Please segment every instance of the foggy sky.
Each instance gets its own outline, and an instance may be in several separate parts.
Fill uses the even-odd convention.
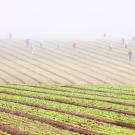
[[[35,38],[58,39],[80,39],[99,38],[103,37],[103,33],[107,33],[109,37],[131,37],[135,32],[135,19],[134,15],[135,11],[135,0],[0,0],[0,37],[5,38],[8,36],[8,32],[12,32],[15,38]]]

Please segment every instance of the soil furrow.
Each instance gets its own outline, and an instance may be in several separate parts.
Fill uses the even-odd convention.
[[[97,94],[82,92],[76,92],[69,90],[62,90],[53,88],[49,88],[37,86],[28,86],[26,87],[40,88],[52,91],[55,91],[66,92],[64,93],[69,92],[80,94],[93,95],[102,97],[111,98],[119,99],[130,100],[127,98],[118,98],[114,96],[107,96],[109,95],[105,96],[107,95]],[[36,91],[27,89],[25,88],[26,89],[22,88],[20,88],[5,86],[0,86],[0,87],[4,88],[8,88],[16,90],[19,90],[26,91],[39,93],[46,94],[47,92]],[[13,85],[17,85],[15,84],[10,84]],[[26,86],[24,85],[19,85],[22,86]],[[135,99],[131,99],[131,100],[135,100]]]
[[[112,124],[118,126],[124,127],[132,129],[135,129],[135,125],[133,124],[123,122],[115,120],[115,121],[113,120],[100,117],[95,116],[97,117],[95,117],[90,115],[77,112],[67,110],[53,107],[49,106],[45,106],[33,103],[16,100],[8,99],[2,99],[2,100],[10,102],[17,103],[24,105],[35,107],[42,109],[47,110],[58,112],[67,114],[77,116],[79,117],[88,119],[93,120],[100,122],[103,122],[108,124]]]
[[[131,90],[129,89],[134,87],[129,87],[128,86],[128,90],[115,88],[111,87],[102,87],[97,85],[96,87],[99,88],[103,88],[101,89],[105,88],[103,89],[107,88],[109,90],[117,91],[121,91],[130,92],[128,91],[132,92],[135,92],[135,90]],[[135,88],[134,88],[134,89],[135,89]]]
[[[59,74],[53,71],[49,70],[46,68],[37,64],[35,64],[29,61],[29,59],[35,61],[37,61],[37,59],[31,57],[31,58],[26,55],[26,54],[21,52],[21,54],[26,58],[22,60],[25,61],[36,67],[40,68],[42,70],[52,74],[53,75],[54,75],[67,81],[71,84],[74,84],[74,82],[67,78],[63,75],[59,75]],[[14,50],[14,52],[18,53],[18,52]],[[5,45],[4,48],[6,48]],[[11,47],[10,50],[12,50]],[[8,49],[9,51],[9,48]],[[19,54],[20,54],[20,53],[19,52]],[[38,59],[38,61],[39,61],[39,60]]]
[[[10,127],[8,124],[0,123],[0,130],[9,134],[14,135],[31,135],[31,134],[27,132],[21,131],[18,129]]]
[[[94,98],[87,98],[78,96],[74,96],[70,95],[60,94],[48,92],[43,92],[44,94],[48,94],[60,96],[71,98],[75,98],[80,99],[89,100],[102,102],[115,104],[127,106],[135,107],[135,104],[132,104],[124,102],[113,101],[100,99]],[[4,91],[0,91],[0,93],[4,93]],[[19,89],[16,90],[21,91]],[[37,93],[39,93],[38,90]],[[32,90],[31,92],[33,92]],[[24,90],[23,89],[23,91],[24,91]],[[30,90],[29,89],[29,91],[30,91]],[[35,92],[35,91],[34,90],[34,92]]]
[[[13,92],[9,93],[11,92],[7,92],[7,94],[19,96],[31,98],[34,98],[44,100],[56,102],[61,103],[73,105],[87,108],[91,108],[104,111],[113,112],[123,114],[134,116],[135,116],[135,112],[131,112],[122,110],[115,109],[107,108],[102,107],[93,105],[85,104],[74,102],[62,99],[57,99],[45,97],[36,96],[32,96],[23,94],[11,93]],[[0,100],[2,100],[1,98]]]
[[[70,131],[77,132],[81,134],[88,135],[102,135],[101,133],[97,133],[92,131],[88,131],[88,130],[83,128],[74,126],[70,124],[68,124],[61,122],[50,119],[39,117],[35,115],[33,115],[26,113],[18,111],[15,111],[3,108],[0,108],[0,112],[3,112],[18,116],[23,117],[24,117],[31,120],[36,121],[50,125],[60,129],[64,129]]]
[[[110,93],[124,95],[135,96],[135,94],[122,93],[109,91],[101,90],[96,90],[90,89],[86,88],[88,89],[84,88],[81,88],[73,86],[63,86],[61,87],[70,88],[82,90],[90,91],[99,92]]]

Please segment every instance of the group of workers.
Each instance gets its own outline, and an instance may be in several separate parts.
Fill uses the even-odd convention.
[[[127,49],[128,48],[128,44],[127,40],[123,39],[122,40],[122,45],[125,46],[123,47]],[[130,49],[128,52],[128,60],[131,61],[133,56],[133,53]],[[110,43],[109,46],[109,50],[112,51],[112,47],[113,49],[112,44],[113,43]]]
[[[28,39],[26,39],[25,42],[26,47],[31,49],[32,54],[34,54],[36,49],[35,48],[31,43],[30,45],[30,40]],[[128,44],[127,39],[126,41],[123,37],[122,41],[122,45],[125,46],[123,47],[127,49],[128,48]],[[130,49],[128,52],[128,60],[131,61],[132,61],[133,55],[133,53]],[[73,49],[77,48],[77,45],[74,41],[71,45],[71,46]],[[111,42],[109,45],[109,50],[112,51],[113,47]],[[10,31],[9,36],[9,40],[13,39],[12,38],[12,34]],[[42,48],[43,46],[43,45],[40,41],[39,43],[39,47]],[[57,49],[61,48],[60,47],[60,45],[57,45]],[[135,41],[135,37],[131,37],[133,38],[131,39]],[[104,39],[106,36],[106,34],[104,34]]]
[[[35,48],[31,43],[30,45],[30,40],[28,39],[26,39],[25,42],[26,47],[31,49],[32,54],[34,54],[35,50]],[[133,53],[130,49],[128,52],[128,60],[131,61],[132,61]],[[128,47],[128,44],[126,40],[124,39],[122,39],[122,43],[125,49],[126,48]],[[71,46],[73,49],[77,48],[77,44],[75,42],[71,44]],[[113,43],[110,43],[109,46],[109,50],[112,51],[112,47],[113,49],[112,44]],[[39,43],[39,47],[42,48],[43,46],[43,45],[40,41]],[[59,47],[61,46],[57,45],[57,49],[61,48]]]
[[[29,39],[27,39],[26,38],[25,43],[26,48],[30,48],[32,52],[32,54],[34,54],[35,48],[32,44],[31,44]],[[77,46],[75,42],[70,46],[75,49],[76,47],[77,49]],[[43,48],[43,44],[40,42],[38,42],[40,48]],[[56,49],[59,49],[60,47],[59,43],[58,45],[57,43]]]
[[[133,56],[133,53],[130,49],[128,52],[128,57],[129,61],[131,61]],[[127,40],[123,39],[123,44],[126,49],[128,47],[128,43]]]

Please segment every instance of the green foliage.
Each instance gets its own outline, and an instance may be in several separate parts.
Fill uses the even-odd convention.
[[[11,110],[20,111],[41,117],[41,118],[45,118],[54,120],[68,124],[78,127],[82,127],[90,131],[100,132],[109,135],[134,135],[135,131],[130,129],[105,123],[83,118],[77,116],[64,113],[57,112],[49,110],[45,110],[35,107],[20,104],[2,100],[3,99],[12,99],[18,101],[23,101],[37,104],[43,106],[47,106],[54,107],[59,109],[63,109],[75,112],[79,112],[97,117],[99,116],[103,118],[108,119],[115,120],[123,122],[135,124],[135,117],[133,116],[117,113],[109,111],[104,111],[99,109],[89,108],[78,106],[52,101],[39,99],[37,98],[33,98],[22,96],[9,94],[12,93],[27,95],[41,97],[52,99],[59,99],[87,105],[88,104],[100,107],[109,108],[120,110],[125,110],[131,112],[135,112],[135,108],[131,106],[121,105],[113,103],[104,102],[100,101],[76,98],[71,96],[76,96],[84,98],[92,98],[94,99],[115,101],[119,102],[135,104],[135,98],[134,93],[135,89],[135,85],[99,85],[94,84],[90,85],[74,85],[75,87],[79,87],[83,89],[68,88],[57,85],[22,85],[0,84],[0,107],[9,109]],[[51,135],[55,134],[62,135],[74,134],[75,135],[80,134],[56,128],[52,126],[35,121],[28,120],[27,118],[23,118],[9,114],[4,113],[0,113],[0,121],[4,123],[8,123],[14,127],[19,126],[19,129],[26,131],[28,131],[34,135]],[[97,91],[91,91],[94,90],[101,90],[101,92]],[[116,94],[120,92],[122,94]],[[125,95],[129,93],[131,95]],[[86,90],[86,88],[89,89],[90,90]],[[8,92],[7,94],[3,92]],[[113,96],[112,98],[108,96]],[[31,87],[36,86],[38,87]]]

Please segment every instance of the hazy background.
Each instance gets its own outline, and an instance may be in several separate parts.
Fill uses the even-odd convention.
[[[118,38],[124,37],[128,38],[135,34],[135,0],[0,0],[0,38],[5,38],[8,36],[8,32],[12,32],[15,38],[36,38],[43,39],[41,38],[48,39],[83,39],[98,38],[102,38],[104,33],[108,33],[108,37]]]

